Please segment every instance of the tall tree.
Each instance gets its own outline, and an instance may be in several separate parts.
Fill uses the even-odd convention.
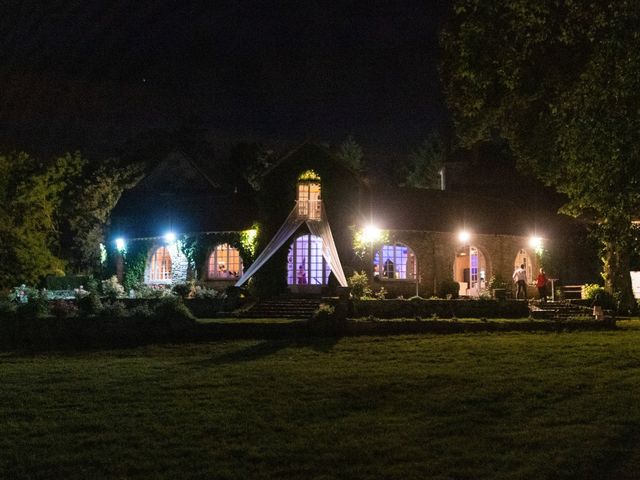
[[[631,217],[640,211],[640,74],[640,34],[636,28],[640,21],[640,10],[636,3],[625,0],[580,2],[573,0],[456,0],[448,24],[440,37],[444,53],[441,71],[448,101],[461,141],[467,146],[497,133],[507,139],[521,166],[567,195],[569,200],[563,209],[565,213],[590,219],[602,247],[603,275],[607,289],[619,296],[623,306],[630,307],[634,304],[629,273],[630,257],[633,241]]]
[[[77,273],[91,274],[99,271],[101,256],[100,245],[105,243],[105,229],[109,222],[111,213],[125,189],[133,187],[142,177],[144,169],[144,164],[140,162],[126,165],[119,165],[115,159],[111,159],[93,169],[87,169],[81,179],[71,188],[66,193],[63,216],[61,219],[66,249],[64,253],[70,267]]]
[[[64,274],[65,263],[59,254],[59,241],[58,216],[66,191],[79,177],[83,163],[79,154],[67,154],[47,164],[43,164],[24,152],[0,155],[0,288],[5,288],[23,282],[34,283],[44,276],[50,274]]]
[[[349,168],[358,173],[364,169],[363,156],[363,151],[360,145],[355,140],[353,136],[349,135],[340,146],[337,156],[342,163]]]
[[[441,180],[440,171],[444,163],[445,157],[445,152],[444,145],[440,136],[436,133],[431,133],[419,148],[410,154],[408,172],[405,183],[409,186],[417,188],[438,189],[441,187]]]

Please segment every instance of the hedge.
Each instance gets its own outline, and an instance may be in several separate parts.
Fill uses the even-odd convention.
[[[438,299],[414,299],[408,300],[391,299],[387,300],[353,300],[353,310],[350,315],[353,318],[371,317],[388,319],[393,318],[412,318],[419,317],[427,319],[435,316],[443,318],[527,318],[529,313],[527,302],[512,300],[477,299],[479,300],[465,299],[448,300]]]

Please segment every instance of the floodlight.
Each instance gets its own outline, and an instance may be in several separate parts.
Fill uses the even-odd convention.
[[[167,232],[164,236],[165,241],[170,244],[175,242],[176,238],[176,234],[175,233],[170,231],[171,232]]]
[[[119,237],[115,239],[116,250],[121,251],[121,252],[125,250],[126,246],[126,243],[124,239],[125,238]]]
[[[467,243],[470,239],[471,236],[469,232],[465,230],[458,232],[458,237],[459,241],[463,243]]]
[[[368,243],[372,243],[380,239],[381,235],[381,230],[377,227],[373,225],[369,224],[369,225],[365,226],[362,232],[362,240]]]
[[[529,238],[529,245],[532,249],[537,250],[541,248],[542,246],[542,238],[535,236],[533,236]]]

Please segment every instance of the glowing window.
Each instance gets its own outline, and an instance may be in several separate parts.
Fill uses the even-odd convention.
[[[172,263],[170,254],[167,248],[163,246],[156,249],[150,260],[149,271],[148,277],[150,281],[161,281],[170,280],[171,278]]]
[[[331,271],[329,266],[324,259],[322,255],[322,238],[311,235],[302,235],[295,240],[289,249],[288,260],[287,283],[290,285],[326,285]]]
[[[243,266],[239,251],[228,244],[223,244],[217,246],[210,256],[208,263],[208,272],[207,277],[210,279],[232,278],[233,279],[239,278],[242,274]]]
[[[411,249],[404,244],[396,244],[384,245],[380,250],[376,251],[374,258],[374,276],[384,279],[398,279],[415,280],[417,268],[415,255]]]
[[[319,182],[304,181],[298,184],[298,214],[313,220],[319,220],[321,217],[321,187]]]

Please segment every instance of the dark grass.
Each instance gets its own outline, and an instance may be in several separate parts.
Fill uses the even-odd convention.
[[[622,330],[601,332],[472,334],[328,339],[231,341],[195,344],[151,346],[115,351],[33,354],[5,352],[0,355],[0,478],[21,479],[153,478],[268,479],[396,478],[401,479],[605,479],[636,478],[640,464],[640,331],[634,322],[623,322]]]

